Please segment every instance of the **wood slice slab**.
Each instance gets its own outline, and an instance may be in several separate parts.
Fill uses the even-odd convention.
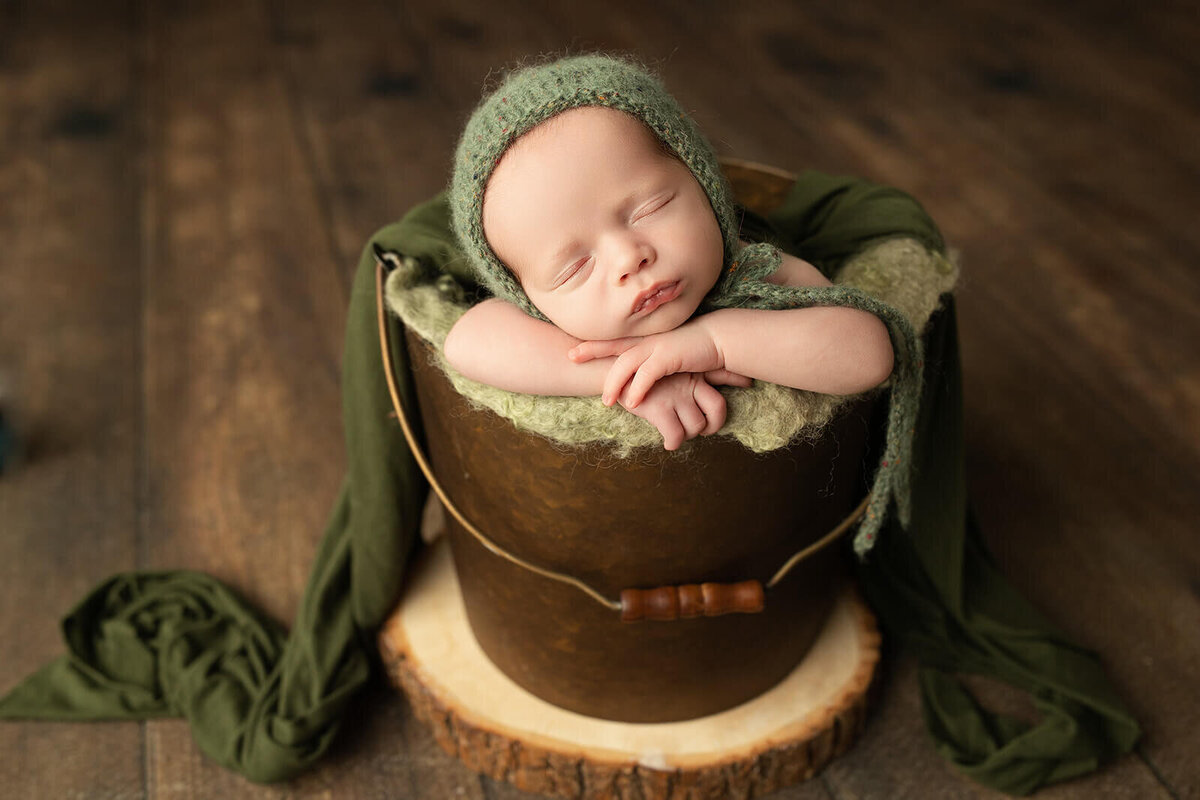
[[[842,594],[810,653],[782,683],[753,700],[720,713],[688,721],[652,724],[621,723],[587,717],[560,709],[526,692],[501,673],[482,652],[469,627],[447,542],[444,537],[430,545],[412,570],[404,599],[380,632],[380,649],[392,681],[406,692],[416,716],[428,724],[440,745],[472,769],[525,790],[561,797],[613,800],[633,799],[698,800],[757,797],[809,778],[852,744],[864,725],[867,693],[878,663],[880,640],[872,613],[852,589]]]

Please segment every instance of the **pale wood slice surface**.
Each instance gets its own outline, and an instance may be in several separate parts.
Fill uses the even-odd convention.
[[[589,798],[670,798],[674,800],[761,796],[810,777],[854,742],[863,726],[867,693],[878,662],[880,641],[872,614],[852,589],[840,598],[825,628],[807,657],[784,681],[756,699],[721,713],[690,721],[658,724],[634,724],[595,719],[560,709],[526,692],[501,673],[480,649],[469,627],[447,541],[439,539],[428,549],[412,572],[407,594],[380,634],[381,651],[392,680],[406,692],[416,715],[427,723],[441,746],[481,774],[511,782],[521,789],[564,797]]]

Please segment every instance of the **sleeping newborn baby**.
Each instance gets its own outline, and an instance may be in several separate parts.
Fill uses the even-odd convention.
[[[715,433],[725,422],[725,401],[714,385],[747,385],[752,378],[828,394],[854,394],[881,384],[892,372],[893,354],[887,328],[874,314],[848,307],[821,306],[775,310],[730,307],[707,310],[701,306],[722,279],[736,280],[740,256],[749,245],[739,239],[728,190],[708,144],[655,78],[629,63],[601,56],[583,56],[530,68],[514,74],[476,110],[461,140],[450,197],[456,230],[482,281],[496,296],[470,308],[453,327],[443,346],[447,361],[466,377],[510,391],[547,395],[600,396],[653,423],[669,451],[695,436]],[[789,286],[827,286],[831,284],[811,263],[780,253],[767,282]]]

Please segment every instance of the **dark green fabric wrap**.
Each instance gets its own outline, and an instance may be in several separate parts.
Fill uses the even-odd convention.
[[[219,763],[262,783],[285,779],[305,770],[327,749],[349,700],[370,678],[375,631],[393,607],[402,584],[405,565],[415,542],[427,488],[395,421],[382,369],[376,312],[374,259],[370,247],[364,250],[351,290],[343,365],[343,413],[349,471],[329,519],[290,637],[212,577],[192,572],[132,573],[113,577],[92,591],[62,622],[68,653],[26,680],[0,701],[0,718],[113,719],[186,716],[199,746]],[[402,221],[381,230],[372,241],[396,250],[409,244],[413,227]],[[416,406],[402,347],[394,362],[404,403]],[[401,336],[399,323],[390,319],[393,337]]]
[[[283,780],[305,769],[326,750],[349,699],[370,677],[375,632],[397,600],[428,490],[393,420],[379,353],[374,284],[375,247],[420,259],[432,276],[445,271],[467,283],[449,228],[446,201],[442,195],[377,233],[364,251],[353,284],[345,345],[343,407],[350,471],[331,516],[290,636],[211,577],[191,572],[130,573],[107,580],[82,601],[62,623],[68,653],[29,678],[0,701],[0,718],[113,719],[186,716],[203,751],[256,781]],[[952,297],[926,334],[925,379],[913,455],[912,520],[907,532],[891,514],[884,534],[859,571],[867,595],[889,631],[909,642],[922,662],[921,684],[926,720],[939,750],[970,777],[1005,792],[1023,794],[1051,781],[1074,777],[1132,748],[1140,729],[1113,693],[1094,655],[1070,644],[1008,585],[988,557],[967,510],[963,473],[961,395]],[[908,235],[941,250],[942,238],[920,206],[902,192],[861,181],[809,172],[801,176],[785,205],[771,217],[779,244],[830,274],[843,260],[879,238]],[[989,675],[1030,693],[1042,719],[1033,726],[982,710],[951,675],[955,672]],[[416,407],[403,348],[395,348],[394,364],[407,408]]]
[[[904,530],[890,517],[871,557],[858,565],[860,583],[886,629],[900,635],[921,662],[920,680],[925,719],[939,751],[969,777],[1011,794],[1025,795],[1042,785],[1093,771],[1100,763],[1131,750],[1140,735],[1139,726],[1113,691],[1095,654],[1070,643],[1008,583],[990,558],[968,507],[964,474],[962,395],[955,311],[951,297],[933,322],[925,338],[925,377],[913,454],[916,477],[912,484],[910,529]],[[986,675],[1028,693],[1041,718],[1036,725],[981,709],[952,673]]]

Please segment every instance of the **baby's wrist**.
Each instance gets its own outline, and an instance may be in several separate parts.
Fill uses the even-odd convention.
[[[715,365],[706,371],[728,368],[725,362],[725,349],[723,345],[729,316],[726,309],[719,309],[698,317],[695,321],[700,331],[707,340],[715,353]]]

